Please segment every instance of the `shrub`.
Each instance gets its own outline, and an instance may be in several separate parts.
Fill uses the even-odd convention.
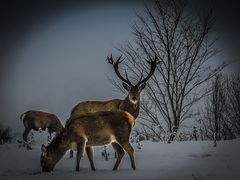
[[[0,144],[2,144],[10,142],[12,142],[10,141],[14,138],[13,137],[11,133],[11,129],[9,128],[0,127]]]

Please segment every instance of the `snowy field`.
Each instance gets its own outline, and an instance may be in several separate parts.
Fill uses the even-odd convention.
[[[69,179],[74,180],[106,180],[110,179],[119,180],[135,179],[140,180],[171,180],[175,179],[182,180],[234,180],[239,179],[240,175],[240,139],[219,142],[216,148],[212,147],[213,143],[209,141],[187,142],[177,142],[170,144],[147,142],[142,142],[143,147],[139,151],[134,144],[137,170],[133,171],[130,167],[130,161],[128,156],[126,153],[121,163],[118,171],[112,171],[115,160],[113,156],[113,152],[111,147],[108,147],[110,154],[111,152],[109,161],[105,161],[101,155],[102,148],[95,148],[95,161],[96,171],[91,171],[89,163],[85,153],[80,165],[80,172],[75,172],[75,159],[68,159],[69,153],[67,153],[61,161],[57,165],[53,173],[42,173],[40,165],[40,145],[36,144],[33,146],[33,150],[29,151],[23,148],[19,149],[17,143],[2,145],[0,145],[0,180],[15,179],[21,180],[32,179],[47,179],[65,180]]]

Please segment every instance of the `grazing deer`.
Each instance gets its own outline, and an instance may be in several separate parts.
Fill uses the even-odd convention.
[[[114,99],[106,101],[88,101],[82,102],[77,105],[73,108],[71,112],[71,116],[73,116],[85,113],[102,111],[123,110],[128,112],[132,115],[133,115],[135,119],[137,118],[139,114],[140,104],[140,95],[141,91],[145,88],[146,83],[150,78],[153,74],[156,68],[157,64],[161,63],[155,55],[155,59],[146,60],[147,63],[150,64],[150,71],[147,76],[143,79],[143,71],[137,84],[133,85],[128,78],[127,73],[126,74],[126,78],[123,77],[119,71],[119,64],[125,59],[121,59],[122,55],[115,61],[113,60],[112,55],[109,57],[107,57],[108,62],[113,65],[116,75],[123,81],[122,84],[124,88],[128,91],[128,95],[127,96],[124,100],[118,99]],[[73,155],[73,151],[72,150],[70,153],[70,159]]]
[[[89,152],[86,147],[91,150],[93,146],[100,146],[108,144],[113,144],[113,146],[118,155],[113,170],[117,170],[118,167],[124,154],[124,149],[130,157],[131,163],[132,168],[135,170],[134,150],[129,142],[129,138],[132,128],[135,124],[135,118],[129,113],[125,111],[101,111],[103,112],[88,113],[73,117],[70,118],[64,130],[46,147],[44,151],[41,155],[41,163],[42,171],[52,171],[56,164],[73,145],[74,143],[77,147],[77,156],[76,171],[79,171],[79,164],[85,148],[88,155],[92,170],[96,170],[93,161],[93,154],[89,155]]]
[[[44,112],[39,111],[35,111],[31,110],[32,111],[28,111],[22,114],[21,114],[20,118],[23,122],[25,129],[25,130],[22,136],[24,141],[27,142],[27,138],[29,133],[32,129],[36,131],[37,131],[40,129],[44,130],[47,128],[50,135],[54,132],[57,134],[59,134],[63,129],[63,127],[60,121],[57,117],[56,115]]]

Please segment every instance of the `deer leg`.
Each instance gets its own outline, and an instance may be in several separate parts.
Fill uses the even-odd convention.
[[[52,138],[52,132],[50,130],[49,135],[50,141]]]
[[[27,139],[29,132],[32,130],[28,128],[26,128],[22,136],[24,141],[27,142],[28,140],[27,141],[28,137]]]
[[[83,155],[86,144],[86,141],[82,141],[78,143],[77,146],[77,158],[76,171],[79,171],[79,166],[81,158]]]
[[[128,142],[123,142],[125,143],[121,143],[122,148],[127,152],[130,158],[132,167],[134,170],[136,169],[134,157],[134,150],[130,143]]]
[[[73,154],[74,152],[71,148],[70,153],[70,154],[69,158],[73,158]]]
[[[95,168],[93,160],[93,148],[91,147],[86,147],[86,149],[85,149],[89,160],[90,162],[91,168],[94,172],[95,170]]]
[[[48,134],[49,133],[48,139],[48,143],[50,143],[52,138],[52,134],[49,130]]]
[[[113,170],[117,170],[118,167],[121,161],[123,156],[124,156],[125,153],[123,149],[120,145],[116,143],[112,143],[112,147],[113,147],[117,154],[117,159],[115,164],[113,168]]]

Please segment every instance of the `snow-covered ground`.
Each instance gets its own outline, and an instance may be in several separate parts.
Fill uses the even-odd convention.
[[[97,170],[91,172],[89,162],[85,153],[80,165],[80,172],[75,172],[75,159],[68,159],[69,154],[67,153],[63,159],[59,162],[52,173],[42,173],[40,165],[40,144],[33,145],[33,150],[28,151],[23,148],[18,149],[18,143],[0,145],[0,179],[16,179],[20,180],[31,179],[49,179],[64,180],[68,179],[75,180],[99,180],[104,179],[125,180],[129,179],[146,180],[171,180],[175,179],[180,180],[235,180],[240,178],[240,139],[219,142],[216,148],[213,147],[213,143],[209,141],[205,141],[175,142],[171,144],[147,142],[142,142],[143,147],[138,151],[135,144],[135,153],[137,170],[131,170],[130,161],[128,156],[126,153],[121,163],[118,171],[111,171],[115,161],[113,154],[112,148],[108,147],[111,154],[109,161],[105,161],[101,156],[102,148],[95,148],[95,165]]]

